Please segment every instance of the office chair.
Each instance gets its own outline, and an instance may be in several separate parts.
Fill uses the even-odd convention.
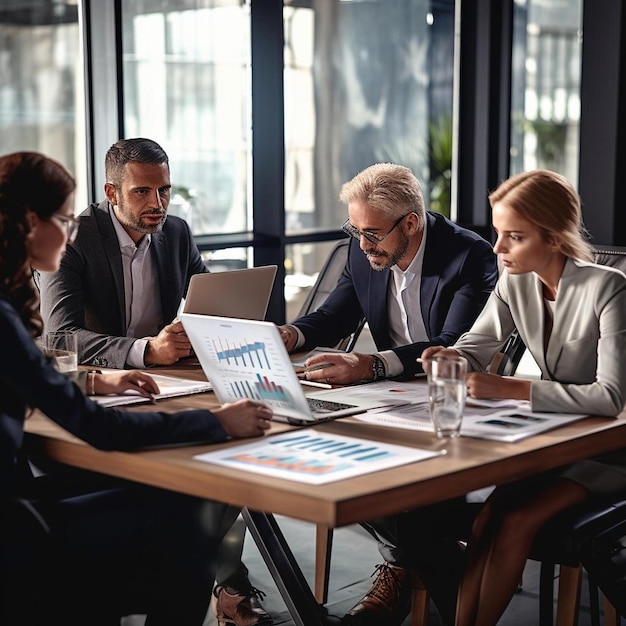
[[[346,264],[350,240],[346,238],[339,241],[331,251],[314,284],[307,296],[298,314],[298,318],[317,310],[324,302],[336,286]],[[365,318],[362,318],[352,333],[340,340],[337,345],[333,347],[349,352],[353,349],[365,324]]]

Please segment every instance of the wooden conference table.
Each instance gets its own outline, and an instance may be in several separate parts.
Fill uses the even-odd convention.
[[[445,449],[446,453],[427,460],[318,486],[228,468],[193,460],[194,455],[223,447],[236,445],[242,441],[135,452],[108,452],[96,450],[64,431],[39,413],[26,422],[26,446],[33,453],[73,466],[175,491],[244,507],[244,517],[296,624],[306,626],[334,623],[315,599],[272,514],[279,514],[316,524],[320,528],[333,528],[382,517],[465,494],[470,491],[514,480],[622,447],[626,438],[626,415],[625,411],[615,419],[591,417],[516,443],[504,443],[468,438],[440,440],[434,434],[370,425],[351,418],[315,426],[325,432],[438,451]],[[210,408],[218,406],[211,392],[158,401],[158,406],[147,404],[129,406],[132,411],[179,410],[187,408]],[[202,380],[206,379],[194,360],[169,368],[154,369],[150,372]],[[275,423],[269,434],[281,433],[294,427]]]

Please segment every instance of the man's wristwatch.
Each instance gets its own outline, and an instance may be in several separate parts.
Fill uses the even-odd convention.
[[[386,378],[385,364],[381,358],[377,356],[373,355],[373,373],[374,375],[373,380],[375,381]]]

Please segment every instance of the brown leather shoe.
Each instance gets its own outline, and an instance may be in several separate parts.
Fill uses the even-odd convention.
[[[265,594],[252,586],[247,592],[240,591],[228,586],[217,585],[214,591],[216,599],[215,611],[219,626],[270,626],[274,624],[271,617],[263,608],[260,603]]]
[[[352,626],[393,626],[400,625],[410,612],[411,588],[409,571],[403,568],[392,565],[387,562],[376,566],[375,570],[372,576],[376,575],[374,582],[366,594],[342,619],[342,623]]]

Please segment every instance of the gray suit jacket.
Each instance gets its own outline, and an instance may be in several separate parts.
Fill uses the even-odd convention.
[[[626,401],[626,275],[612,268],[568,259],[559,283],[552,331],[548,345],[544,351],[544,306],[541,282],[534,273],[519,275],[503,274],[483,311],[469,331],[460,337],[453,347],[468,359],[470,368],[475,371],[485,371],[491,360],[513,330],[517,328],[522,339],[542,371],[542,380],[531,382],[531,407],[535,411],[586,413],[597,415],[615,416],[622,410]]]
[[[127,356],[136,338],[125,336],[126,320],[122,260],[117,237],[108,210],[108,200],[97,205],[92,203],[80,216],[80,225],[76,241],[68,247],[59,270],[54,273],[40,273],[41,311],[46,332],[63,329],[77,329],[80,363],[102,367],[125,368]],[[155,260],[158,276],[163,326],[175,318],[182,297],[186,294],[190,278],[194,274],[207,271],[186,221],[169,214],[161,231],[153,235],[150,250]]]

